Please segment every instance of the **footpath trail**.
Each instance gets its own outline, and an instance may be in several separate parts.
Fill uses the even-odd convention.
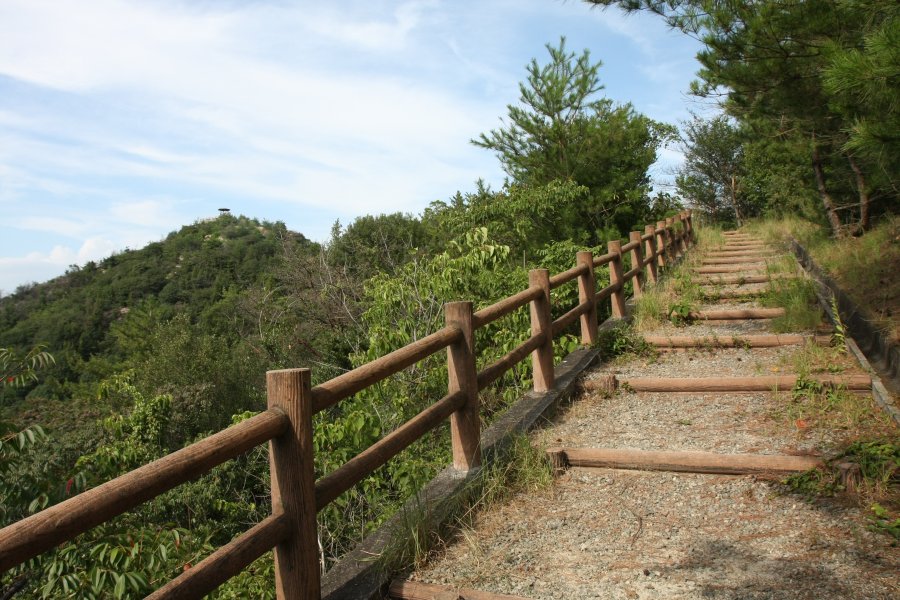
[[[774,280],[803,276],[774,249],[743,233],[729,233],[720,248],[705,248],[676,274],[682,292],[695,298],[693,305],[675,303],[690,325],[677,327],[666,320],[630,336],[633,352],[598,367],[584,378],[584,393],[534,436],[562,468],[549,489],[520,494],[482,513],[439,554],[392,588],[393,597],[489,600],[500,598],[702,598],[743,599],[900,598],[900,550],[891,536],[869,529],[870,518],[859,505],[836,498],[809,499],[781,483],[789,475],[815,466],[859,435],[896,431],[866,392],[851,389],[865,386],[868,376],[813,328],[793,334],[775,334],[772,318],[784,312],[761,306],[756,297]],[[855,483],[853,465],[845,465],[848,485]]]

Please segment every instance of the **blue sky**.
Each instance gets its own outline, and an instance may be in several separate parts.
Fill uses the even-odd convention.
[[[468,143],[477,134],[497,127],[509,104],[518,100],[518,85],[532,56],[545,62],[545,44],[566,35],[570,50],[590,49],[593,59],[602,61],[603,94],[664,122],[676,123],[697,107],[685,93],[696,70],[697,42],[665,28],[657,18],[596,10],[581,2],[552,0],[339,1],[109,0],[3,0],[0,9],[0,290],[10,294],[19,284],[58,276],[71,264],[83,264],[127,247],[138,248],[198,219],[216,215],[219,207],[262,219],[277,220],[315,240],[325,240],[335,219],[345,223],[360,215],[399,211],[418,213],[432,201],[472,189],[477,177],[499,187],[504,176],[493,154]],[[669,148],[655,168],[655,180],[664,182],[681,157],[676,148]]]

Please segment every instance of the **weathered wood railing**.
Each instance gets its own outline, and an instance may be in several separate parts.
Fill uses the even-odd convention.
[[[248,451],[262,443],[269,441],[273,514],[151,594],[150,598],[200,598],[217,587],[274,547],[278,598],[319,599],[320,573],[316,525],[317,512],[449,417],[454,468],[469,470],[481,464],[479,393],[531,354],[534,391],[549,391],[554,384],[553,339],[579,319],[582,345],[592,345],[597,339],[599,302],[610,298],[612,317],[624,317],[626,282],[633,281],[634,296],[639,296],[647,283],[656,283],[659,267],[666,267],[683,254],[694,239],[691,213],[687,212],[646,227],[644,233],[631,232],[629,242],[609,241],[608,253],[594,258],[591,252],[577,252],[575,267],[551,277],[546,269],[530,270],[528,288],[474,313],[471,302],[452,302],[445,305],[446,326],[433,334],[312,388],[309,369],[291,369],[267,372],[268,409],[258,415],[142,467],[60,503],[0,530],[0,572],[10,569]],[[314,475],[312,415],[446,348],[448,359],[448,394],[343,465],[316,481]],[[474,331],[526,305],[530,305],[531,337],[501,358],[476,372]],[[551,290],[578,279],[579,303],[556,320],[551,320]],[[610,284],[597,291],[595,268],[609,264]],[[622,271],[627,253],[630,270]]]

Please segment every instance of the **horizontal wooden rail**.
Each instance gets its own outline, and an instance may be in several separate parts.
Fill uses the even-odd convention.
[[[770,473],[775,474],[802,472],[823,466],[822,458],[808,456],[748,454],[725,454],[691,451],[650,451],[634,449],[594,448],[552,448],[547,450],[552,456],[551,461],[557,465],[584,467],[683,472],[709,474],[726,474],[737,475]]]
[[[587,312],[592,306],[590,302],[585,302],[576,306],[551,323],[552,335],[554,338],[577,319],[581,315]]]
[[[644,242],[654,239],[654,234],[652,233],[646,233],[641,236],[641,240]]]
[[[517,309],[525,306],[530,302],[541,296],[543,292],[539,286],[532,286],[524,290],[495,303],[474,313],[472,319],[474,329],[478,329],[511,313]]]
[[[147,596],[145,600],[173,600],[187,598],[202,598],[232,577],[236,575],[258,558],[290,536],[292,521],[283,513],[271,515],[227,544],[219,548],[196,565],[185,571],[162,587]]]
[[[623,286],[621,282],[616,284],[610,285],[603,288],[595,294],[595,302],[600,302],[600,301],[610,297],[615,293],[619,291]]]
[[[586,265],[579,265],[558,274],[550,277],[550,288],[554,289],[568,282],[573,280],[587,272],[588,266]]]
[[[531,336],[524,342],[498,360],[483,368],[477,375],[478,389],[483,390],[524,359],[533,351],[542,345],[545,340],[545,332]]]
[[[319,385],[312,389],[313,412],[318,412],[325,409],[365,388],[370,386],[443,349],[459,340],[463,334],[458,327],[445,327],[432,334]]]
[[[283,434],[289,427],[288,417],[281,410],[269,410],[184,448],[10,525],[0,531],[0,573],[119,515],[181,484],[205,473],[214,467],[246,452],[260,444]]]
[[[640,241],[631,241],[621,246],[621,251],[623,254],[628,252],[640,246]]]
[[[632,279],[642,272],[644,266],[636,266],[635,268],[631,269],[623,274],[623,281],[626,282]]]
[[[345,464],[319,479],[316,483],[316,509],[320,510],[350,488],[440,424],[465,403],[467,397],[463,391],[447,395],[350,460]]]
[[[618,257],[618,253],[609,252],[606,254],[601,255],[593,258],[594,267],[602,266],[607,264],[611,262]]]
[[[583,385],[587,390],[598,389],[608,391],[610,387],[620,387],[638,392],[759,392],[778,390],[791,390],[797,383],[798,375],[780,375],[774,376],[725,377],[684,378],[644,377],[613,378],[611,383],[608,378],[584,381]],[[830,387],[840,387],[850,390],[871,390],[871,377],[867,375],[811,375],[805,379]]]

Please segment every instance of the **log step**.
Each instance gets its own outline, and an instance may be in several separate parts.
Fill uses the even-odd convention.
[[[720,290],[717,292],[705,291],[704,295],[707,300],[737,300],[752,299],[760,296],[769,291],[765,288],[751,290],[727,289]]]
[[[643,337],[645,342],[655,347],[662,348],[761,348],[801,345],[808,339],[813,339],[817,343],[829,343],[830,337],[812,338],[797,334],[785,334],[783,335],[755,335],[712,337],[678,336],[653,336],[647,335]]]
[[[694,269],[696,273],[704,274],[723,273],[750,272],[760,273],[759,269],[765,269],[767,265],[755,263],[757,264],[740,264],[736,265],[732,264],[722,264],[698,267]]]
[[[674,378],[642,377],[621,378],[611,375],[601,378],[583,381],[583,387],[588,390],[601,390],[609,393],[619,387],[639,392],[767,392],[777,390],[791,390],[797,384],[798,376],[793,375],[730,377]],[[806,377],[807,381],[814,381],[829,387],[840,387],[850,390],[870,390],[872,384],[870,375],[817,375]]]
[[[710,257],[705,258],[701,261],[703,265],[727,265],[757,263],[764,265],[768,262],[768,257],[762,256],[736,256],[734,257]]]
[[[528,600],[527,598],[463,588],[459,588],[395,579],[389,587],[389,597],[398,599],[411,600]]]
[[[720,276],[699,278],[694,282],[702,285],[717,284],[725,284],[740,285],[754,283],[767,283],[774,279],[784,278],[783,277],[764,275],[749,275],[745,276],[733,275],[724,275]]]
[[[696,320],[731,320],[754,319],[764,319],[780,317],[786,314],[785,308],[759,308],[737,309],[694,311],[689,312],[689,318]]]
[[[771,252],[743,251],[718,251],[716,252],[709,252],[705,254],[706,258],[714,259],[737,258],[753,258],[762,259],[775,258],[781,256],[779,253]]]
[[[568,466],[682,472],[695,473],[741,475],[752,474],[779,474],[801,472],[823,466],[822,458],[810,456],[748,454],[727,454],[693,451],[651,451],[632,449],[594,448],[551,448],[547,450],[553,465],[560,469]]]

